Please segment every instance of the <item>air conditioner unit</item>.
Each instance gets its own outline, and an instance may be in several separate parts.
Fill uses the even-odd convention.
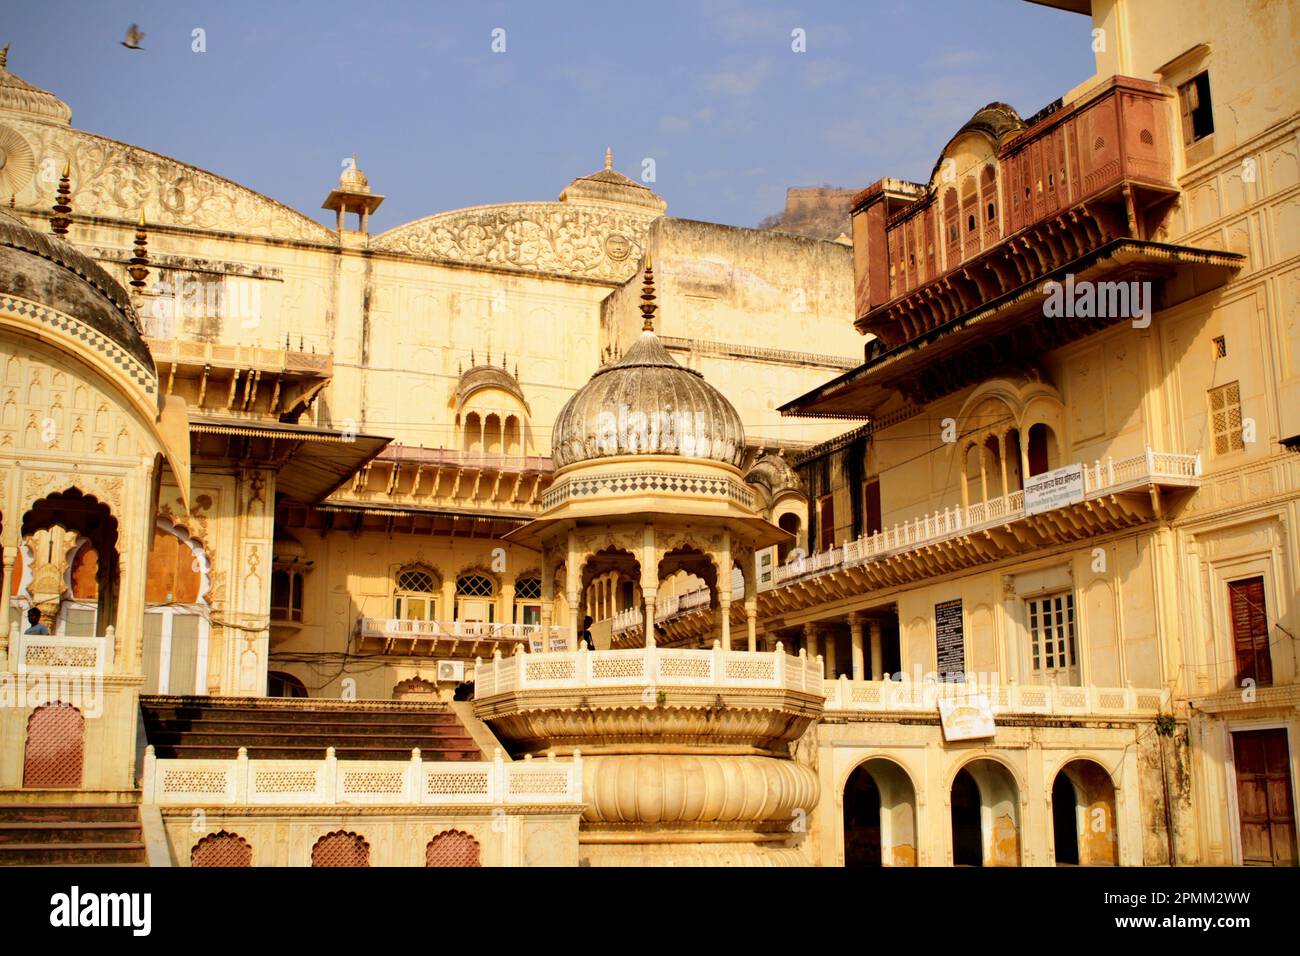
[[[465,662],[458,660],[443,660],[437,662],[437,679],[439,683],[448,682],[463,682],[465,678]]]

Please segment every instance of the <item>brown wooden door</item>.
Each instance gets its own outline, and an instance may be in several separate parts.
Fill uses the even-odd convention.
[[[1282,729],[1268,730],[1236,732],[1232,733],[1241,831],[1242,859],[1246,865],[1294,866],[1298,864],[1294,807],[1292,796],[1287,733]]]
[[[1258,686],[1271,686],[1272,679],[1264,582],[1261,576],[1229,583],[1230,612],[1237,668],[1237,686],[1250,679]]]

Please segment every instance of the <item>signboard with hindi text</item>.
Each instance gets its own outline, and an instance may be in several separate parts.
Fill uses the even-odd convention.
[[[949,699],[939,699],[939,708],[945,741],[957,741],[992,737],[995,733],[995,726],[990,701],[987,695],[981,694]]]
[[[1060,508],[1083,500],[1083,466],[1077,463],[1029,477],[1024,483],[1024,511],[1028,516]]]
[[[964,675],[965,671],[963,614],[961,598],[935,604],[936,649],[937,671],[942,675]]]

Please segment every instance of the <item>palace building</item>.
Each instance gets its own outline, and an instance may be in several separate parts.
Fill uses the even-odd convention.
[[[1295,864],[1300,721],[1295,642],[1300,630],[1300,78],[1290,56],[1300,27],[1294,3],[1176,12],[1172,0],[1064,0],[1047,4],[1091,17],[1098,73],[1034,114],[991,102],[950,136],[925,183],[883,178],[853,196],[851,243],[671,218],[663,198],[605,162],[548,200],[443,211],[372,236],[369,218],[384,201],[353,158],[323,200],[330,226],[200,168],[73,127],[70,106],[0,65],[0,390],[0,534],[6,619],[0,631],[0,863],[109,863],[159,866],[914,865]]]

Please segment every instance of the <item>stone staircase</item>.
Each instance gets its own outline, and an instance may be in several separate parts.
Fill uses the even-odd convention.
[[[0,866],[147,866],[138,805],[130,803],[0,803]]]
[[[310,699],[143,696],[140,703],[147,743],[152,745],[158,758],[203,759],[234,759],[242,746],[250,759],[322,759],[326,749],[333,746],[337,760],[410,760],[412,749],[419,748],[425,761],[476,761],[484,758],[472,735],[452,709],[440,702],[341,701]]]

